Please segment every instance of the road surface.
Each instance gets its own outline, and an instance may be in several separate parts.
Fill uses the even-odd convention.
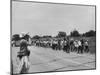
[[[68,53],[66,53],[62,51],[55,51],[50,48],[45,48],[39,47],[31,46],[29,47],[31,52],[30,57],[30,66],[29,73],[43,72],[54,71],[63,71],[72,70],[87,69],[95,69],[95,62],[96,64],[95,59],[95,54],[83,53],[85,54],[78,54],[74,52]],[[19,51],[19,47],[12,47],[12,52],[13,68],[13,72],[16,73],[17,73],[18,63],[17,59],[16,61],[17,52]]]

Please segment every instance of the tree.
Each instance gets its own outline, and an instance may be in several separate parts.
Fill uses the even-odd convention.
[[[35,35],[35,37],[34,35],[32,39],[40,39],[41,37],[37,35]]]
[[[12,40],[16,41],[20,40],[20,38],[19,34],[15,34],[12,36]]]
[[[96,36],[96,31],[92,30],[89,31],[83,34],[83,36],[89,37],[94,36]]]
[[[64,32],[60,31],[57,36],[58,37],[66,37],[66,35],[67,37],[66,32]]]
[[[77,30],[73,30],[75,31],[70,32],[70,36],[75,37],[76,37],[80,36],[79,32]]]
[[[44,35],[43,38],[52,38],[52,36],[48,35]]]

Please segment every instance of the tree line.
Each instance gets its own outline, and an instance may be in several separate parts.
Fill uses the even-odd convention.
[[[75,37],[80,37],[78,36],[87,37],[91,37],[96,36],[96,31],[92,30],[91,30],[82,34],[80,33],[76,30],[75,30],[71,32],[70,31],[70,36]]]
[[[96,31],[92,30],[89,31],[82,34],[81,33],[80,34],[78,30],[74,30],[70,32],[70,35],[67,35],[66,32],[60,31],[58,33],[55,37],[55,38],[68,37],[66,36],[75,37],[81,37],[79,36],[84,37],[91,37],[96,36]],[[47,38],[52,38],[52,36],[50,35],[46,35],[42,36],[38,35],[36,35],[30,38],[34,39]],[[14,34],[12,40],[17,40],[15,41],[20,40],[20,35],[18,34]],[[28,38],[30,35],[27,35]]]

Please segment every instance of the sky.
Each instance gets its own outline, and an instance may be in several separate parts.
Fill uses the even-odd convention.
[[[13,1],[12,4],[12,34],[19,34],[23,32],[25,32],[25,33],[29,32],[29,34],[33,36],[34,35],[50,35],[55,36],[57,35],[59,31],[65,31],[68,36],[72,30],[73,31],[75,29],[79,31],[80,33],[84,33],[90,30],[95,30],[95,7],[93,6],[85,6],[73,5],[65,4],[67,5],[59,4],[44,3],[28,2],[23,2]]]

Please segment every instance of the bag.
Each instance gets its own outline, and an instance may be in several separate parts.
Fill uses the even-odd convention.
[[[21,51],[19,52],[18,53],[17,57],[22,58],[22,56],[29,56],[30,55],[30,51],[28,50],[22,52]]]
[[[30,50],[27,50],[27,54],[29,57],[30,54]]]

